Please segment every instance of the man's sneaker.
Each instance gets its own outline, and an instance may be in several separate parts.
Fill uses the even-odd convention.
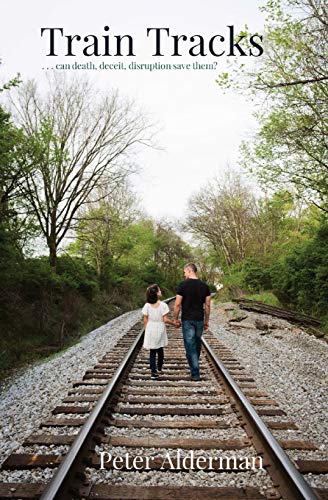
[[[194,381],[200,381],[201,380],[200,376],[191,376],[191,379]]]
[[[157,373],[161,375],[163,372],[162,368],[160,369],[159,370],[158,368]]]
[[[154,372],[152,372],[151,375],[151,379],[155,379],[159,377],[158,373]]]

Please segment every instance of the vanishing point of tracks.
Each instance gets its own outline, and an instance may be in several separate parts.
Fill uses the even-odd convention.
[[[38,430],[22,443],[27,453],[12,453],[1,466],[6,471],[57,469],[50,483],[30,481],[0,483],[0,498],[32,498],[68,500],[83,498],[112,499],[175,499],[186,498],[257,499],[264,498],[303,499],[328,498],[328,490],[310,488],[301,474],[328,474],[328,461],[302,460],[290,461],[283,450],[315,450],[315,445],[307,441],[285,439],[275,440],[270,431],[285,431],[297,429],[295,424],[264,391],[259,391],[253,378],[216,336],[208,331],[204,337],[201,358],[201,382],[191,381],[184,351],[181,330],[169,329],[169,345],[165,350],[164,373],[156,380],[150,380],[147,351],[141,349],[143,332],[141,321],[126,333],[112,350],[108,353],[71,388],[62,404],[53,410],[53,417],[43,422]],[[211,486],[183,486],[173,481],[166,481],[165,475],[190,472],[211,475]],[[140,472],[158,478],[157,485],[135,479]],[[246,479],[258,474],[265,484],[265,489]],[[63,451],[60,455],[53,453],[54,446]],[[227,474],[231,477],[231,481],[220,481]],[[241,487],[238,477],[243,478]],[[71,429],[79,430],[78,434]]]

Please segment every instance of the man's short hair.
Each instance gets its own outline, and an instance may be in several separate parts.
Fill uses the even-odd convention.
[[[185,265],[184,268],[184,269],[189,268],[195,273],[197,273],[197,266],[193,263],[189,263]]]

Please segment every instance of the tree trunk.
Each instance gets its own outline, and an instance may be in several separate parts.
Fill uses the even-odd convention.
[[[56,272],[57,256],[57,242],[56,231],[57,213],[56,208],[54,208],[51,214],[50,219],[50,233],[48,238],[49,256],[49,260],[51,268]]]
[[[8,213],[8,201],[6,193],[2,192],[0,192],[0,222],[5,219]]]
[[[51,268],[56,272],[57,256],[57,249],[56,242],[52,240],[51,239],[48,243],[49,249],[49,260]]]

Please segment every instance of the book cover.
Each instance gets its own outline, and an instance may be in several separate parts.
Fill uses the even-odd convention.
[[[327,484],[327,439],[324,426],[327,415],[326,377],[327,333],[327,13],[322,1],[305,0],[233,2],[135,2],[38,1],[3,0],[0,36],[0,359],[1,391],[0,498],[150,498],[269,498],[323,495]],[[159,299],[174,297],[184,279],[201,278],[216,295],[208,312],[204,293],[205,327],[190,326],[184,296],[180,308],[169,302],[168,344],[156,356],[141,348],[132,368],[111,400],[111,410],[93,417],[101,429],[93,455],[86,452],[88,439],[79,445],[86,466],[66,490],[45,489],[70,453],[71,446],[101,398],[115,381],[116,371],[143,326],[141,311],[149,285],[156,284]],[[267,449],[255,438],[247,412],[231,401],[238,397],[227,388],[231,376],[291,460],[301,490],[295,490],[271,470],[279,470]],[[200,359],[197,344],[202,332],[205,340]],[[213,356],[223,363],[229,377],[216,363]],[[194,371],[199,357],[200,375]]]

